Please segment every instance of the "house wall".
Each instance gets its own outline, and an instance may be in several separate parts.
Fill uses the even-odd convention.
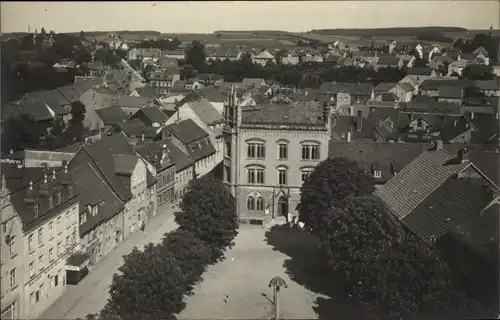
[[[327,158],[329,135],[327,130],[321,131],[313,131],[246,129],[242,128],[236,139],[239,147],[237,149],[234,141],[232,147],[233,152],[238,152],[238,162],[234,163],[237,180],[234,190],[237,201],[237,209],[240,216],[266,215],[266,211],[262,212],[247,211],[247,198],[251,195],[259,195],[263,197],[265,206],[269,205],[268,216],[277,215],[278,211],[278,201],[277,194],[283,189],[286,196],[291,196],[288,200],[288,210],[291,215],[296,215],[296,206],[300,199],[300,188],[302,184],[302,170],[312,170],[318,163]],[[318,160],[301,160],[301,143],[308,143],[319,145],[320,153]],[[248,184],[247,167],[260,167],[264,169],[264,185]],[[248,145],[252,142],[265,143],[265,159],[249,159],[247,155]],[[287,168],[287,185],[280,187],[278,178],[278,168]],[[286,143],[288,147],[288,159],[279,161],[279,142]]]
[[[157,176],[156,190],[157,194],[157,200],[158,212],[162,212],[166,210],[171,204],[175,203],[175,179],[176,175],[175,170],[175,165],[171,165],[171,166],[159,172]]]
[[[79,250],[83,251],[89,254],[90,257],[89,262],[89,266],[91,267],[99,262],[110,252],[115,248],[117,243],[121,241],[123,234],[124,216],[124,212],[122,211],[111,219],[97,226],[81,237],[79,241]],[[82,214],[90,215],[87,209],[82,208],[83,212],[80,212],[80,224],[82,221]],[[98,211],[98,215],[103,213]]]
[[[452,139],[450,139],[450,143],[463,143],[470,144],[471,142],[471,138],[473,130],[469,128],[469,129]]]
[[[50,220],[46,221],[40,226],[30,232],[23,235],[23,245],[22,258],[25,262],[25,266],[23,272],[24,288],[23,297],[24,301],[23,306],[23,314],[20,318],[36,318],[42,313],[64,293],[66,285],[66,272],[65,267],[67,258],[75,251],[78,244],[78,221],[79,203],[73,200],[73,203],[62,210]],[[31,235],[32,237],[32,249],[30,252],[28,243]],[[33,268],[30,275],[29,264],[33,262]],[[36,292],[39,291],[39,302],[36,301]]]
[[[87,91],[81,95],[79,101],[86,106],[86,112],[84,122],[84,126],[91,130],[95,130],[99,128],[103,128],[104,124],[102,120],[95,112],[95,110],[101,109],[109,107],[113,104],[111,96],[105,95],[95,91],[91,89]]]
[[[207,157],[204,158],[197,161],[196,160],[195,167],[195,173],[196,177],[200,177],[205,175],[214,169],[216,165],[216,163],[215,158],[216,160],[215,152]]]
[[[2,198],[2,214],[0,215],[1,223],[0,240],[1,248],[0,253],[1,257],[0,262],[0,282],[2,319],[10,316],[14,319],[22,319],[24,316],[24,301],[23,297],[24,271],[24,256],[23,252],[24,248],[22,226],[21,221],[15,212],[11,204],[9,194]],[[12,252],[6,240],[7,235],[14,237],[12,244]],[[13,274],[13,281],[11,286],[11,271]]]
[[[133,197],[125,206],[124,219],[125,228],[124,233],[124,237],[127,238],[134,232],[138,230],[142,222],[146,222],[147,216],[146,214],[151,195],[148,191],[146,179],[147,175],[146,166],[142,159],[139,159],[130,178],[130,187]]]
[[[339,92],[337,95],[336,100],[336,104],[337,106],[346,105],[351,105],[351,97],[349,93],[343,92]]]
[[[418,118],[416,119],[412,120],[408,126],[411,133],[412,132],[429,132],[427,131],[431,129],[431,127],[426,121],[422,119],[421,122],[421,127],[418,126],[419,122]]]
[[[176,198],[178,201],[181,200],[186,191],[186,188],[191,180],[193,180],[194,176],[193,166],[190,166],[186,168],[178,171],[176,171],[175,178],[175,188]]]

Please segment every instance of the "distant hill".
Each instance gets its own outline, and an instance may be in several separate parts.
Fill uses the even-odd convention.
[[[353,36],[362,37],[371,36],[375,37],[380,36],[417,36],[423,34],[435,33],[456,32],[467,32],[467,29],[463,28],[453,27],[397,27],[393,28],[385,28],[363,29],[325,29],[311,30],[310,33],[321,34],[328,34],[344,36]]]

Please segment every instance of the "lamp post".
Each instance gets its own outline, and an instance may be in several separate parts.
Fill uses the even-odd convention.
[[[280,287],[284,287],[287,288],[287,284],[286,283],[281,277],[277,276],[270,280],[269,285],[270,289],[272,286],[273,290],[273,301],[275,309],[275,319],[279,319],[279,295]]]

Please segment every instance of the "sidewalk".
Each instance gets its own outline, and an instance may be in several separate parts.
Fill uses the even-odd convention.
[[[108,296],[108,292],[114,273],[116,273],[123,262],[122,256],[128,253],[136,246],[141,249],[147,244],[152,242],[156,243],[160,241],[165,233],[176,229],[177,225],[174,220],[174,212],[178,211],[178,208],[173,209],[169,208],[167,212],[160,213],[151,219],[147,225],[144,232],[140,231],[135,232],[127,239],[123,241],[98,264],[93,269],[78,285],[68,285],[63,295],[42,314],[38,319],[70,319],[83,318],[89,313],[94,313],[98,312],[105,306]]]

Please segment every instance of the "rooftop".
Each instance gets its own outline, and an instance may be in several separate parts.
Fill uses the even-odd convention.
[[[326,124],[325,117],[325,110],[321,103],[313,101],[302,101],[283,104],[278,103],[268,104],[263,104],[252,106],[242,107],[242,124],[283,125],[281,126],[296,125],[304,125],[323,126]]]

